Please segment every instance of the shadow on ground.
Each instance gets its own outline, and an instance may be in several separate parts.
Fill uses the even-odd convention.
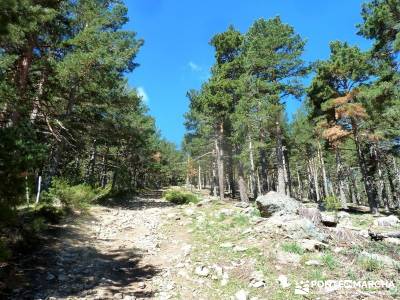
[[[161,200],[162,196],[162,191],[147,191],[138,196],[133,196],[112,197],[104,199],[98,204],[100,205],[112,208],[120,208],[132,210],[143,210],[153,208],[162,208],[176,206],[169,202]]]
[[[8,275],[3,283],[4,292],[0,292],[0,299],[48,299],[48,297],[60,297],[64,298],[73,296],[95,298],[100,295],[91,295],[93,289],[100,290],[104,299],[114,299],[113,294],[123,291],[125,295],[141,298],[154,298],[154,291],[139,290],[136,283],[146,281],[161,272],[154,265],[145,265],[141,262],[143,255],[140,249],[133,249],[125,248],[101,253],[90,243],[96,238],[78,230],[78,226],[73,222],[67,225],[51,226],[38,241],[34,251],[19,255],[8,265],[7,270]],[[160,203],[152,200],[139,198],[128,202],[115,202],[110,206],[118,206],[128,209],[145,209],[151,207],[162,207],[166,203]],[[87,217],[87,222],[97,221],[94,217]]]

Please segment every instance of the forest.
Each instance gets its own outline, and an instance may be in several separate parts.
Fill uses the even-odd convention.
[[[391,280],[398,290],[344,292],[338,296],[334,291],[327,299],[348,299],[373,295],[391,300],[400,295],[399,270],[400,202],[400,0],[366,0],[361,9],[361,22],[353,30],[371,46],[367,49],[344,40],[330,41],[328,58],[315,61],[306,60],[307,40],[280,17],[258,18],[245,30],[239,30],[234,24],[210,37],[209,45],[213,50],[214,58],[209,77],[202,81],[201,88],[187,90],[188,109],[184,116],[185,135],[180,147],[164,138],[139,88],[129,84],[128,75],[140,68],[137,56],[145,42],[128,25],[128,1],[116,0],[0,0],[0,299],[256,299],[269,295],[274,299],[308,299],[309,289],[305,292],[293,283],[306,276],[315,280],[338,278]],[[287,108],[295,101],[300,107],[293,115]]]
[[[183,147],[188,154],[189,181],[199,186],[208,186],[214,194],[223,199],[227,192],[233,198],[239,193],[241,201],[245,201],[272,190],[289,195],[297,199],[309,199],[322,204],[325,200],[347,209],[347,205],[366,205],[374,215],[380,209],[386,210],[399,208],[400,202],[399,135],[400,113],[399,90],[399,64],[400,36],[398,32],[399,16],[399,1],[372,1],[364,5],[361,13],[364,22],[358,25],[358,34],[374,42],[372,48],[365,51],[344,41],[331,41],[328,60],[311,62],[304,61],[303,56],[306,42],[293,27],[285,23],[278,17],[267,20],[263,19],[256,20],[245,34],[231,26],[225,31],[214,36],[209,43],[215,48],[215,61],[210,79],[202,85],[201,90],[189,90],[190,109],[186,116],[187,132]],[[301,108],[290,119],[285,112],[285,102],[303,100]],[[307,78],[311,84],[305,84]]]

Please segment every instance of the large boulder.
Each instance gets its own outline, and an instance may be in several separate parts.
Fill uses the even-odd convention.
[[[286,195],[272,191],[264,195],[260,196],[256,199],[256,203],[262,217],[266,217],[267,218],[272,216],[283,215],[296,214],[300,207],[300,203],[294,199]]]

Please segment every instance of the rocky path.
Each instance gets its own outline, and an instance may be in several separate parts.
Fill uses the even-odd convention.
[[[43,244],[42,249],[22,261],[16,272],[16,277],[20,276],[19,281],[25,280],[25,286],[18,286],[10,299],[127,299],[167,299],[171,297],[171,292],[174,288],[169,269],[172,262],[185,256],[185,236],[178,232],[167,235],[163,234],[161,228],[164,222],[174,217],[176,208],[156,197],[138,198],[123,202],[119,205],[114,203],[106,207],[102,206],[96,206],[91,208],[89,216],[79,218],[74,222],[52,228],[50,236]]]

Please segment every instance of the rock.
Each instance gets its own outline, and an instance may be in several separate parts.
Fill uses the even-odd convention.
[[[263,273],[260,271],[256,271],[252,273],[250,279],[250,287],[258,288],[263,287],[266,285],[266,284]]]
[[[376,226],[389,227],[397,225],[400,221],[399,218],[393,215],[390,216],[377,218],[378,219],[374,220],[374,225]]]
[[[325,249],[327,246],[327,245],[316,240],[310,239],[302,239],[304,240],[300,240],[299,243],[300,247],[307,251],[311,252],[318,251]]]
[[[202,277],[206,277],[210,274],[210,270],[207,267],[203,266],[199,266],[195,268],[195,274]]]
[[[294,291],[295,296],[296,295],[300,295],[305,296],[309,294],[309,287],[305,287],[299,288],[301,287],[296,287]]]
[[[113,299],[124,299],[124,295],[121,293],[117,293],[113,295]]]
[[[233,244],[229,242],[226,242],[221,244],[220,243],[219,247],[224,248],[233,248]]]
[[[186,216],[190,216],[194,215],[195,212],[194,209],[190,208],[186,208],[184,211],[184,213]]]
[[[315,225],[317,225],[321,224],[322,215],[321,214],[320,210],[317,208],[313,208],[301,207],[298,211],[298,213],[300,216],[309,220]]]
[[[237,207],[244,208],[248,208],[250,205],[250,203],[246,202],[239,202],[234,205]]]
[[[320,262],[317,260],[309,260],[305,262],[305,265],[308,266],[318,266],[322,265],[321,262]]]
[[[339,211],[341,212],[338,212],[337,216],[339,220],[340,221],[347,218],[350,218],[351,215],[348,213],[343,211]]]
[[[325,214],[321,214],[322,218],[321,220],[322,224],[328,227],[336,227],[339,221],[337,217],[333,215],[327,214],[323,213]]]
[[[299,254],[291,253],[280,251],[279,251],[276,256],[278,263],[285,265],[290,264],[297,265],[300,263],[301,257]]]
[[[46,279],[46,280],[50,281],[55,279],[55,277],[52,273],[48,273]]]
[[[235,300],[248,300],[248,294],[250,294],[246,291],[242,289],[243,290],[239,290],[235,295]]]
[[[139,281],[138,286],[140,289],[145,289],[146,288],[146,284],[144,282],[140,282]]]
[[[299,202],[292,198],[286,195],[271,191],[265,195],[257,197],[256,204],[262,217],[268,218],[275,215],[281,215],[296,214],[300,206]]]
[[[242,246],[235,246],[233,249],[233,251],[238,252],[243,252],[247,250],[249,248]]]
[[[400,245],[400,240],[399,238],[395,238],[389,237],[390,238],[386,238],[385,237],[384,242],[391,244],[398,245]]]
[[[183,245],[181,249],[183,252],[183,256],[185,256],[185,257],[189,255],[191,251],[192,247],[192,246],[188,244],[184,244],[186,245]]]
[[[282,275],[281,273],[278,278],[278,282],[282,288],[286,289],[286,288],[290,287],[290,285],[288,281],[288,279],[286,275]]]
[[[391,267],[396,266],[398,263],[390,257],[389,256],[372,253],[371,253],[364,251],[360,253],[360,257],[365,257],[363,258],[371,259],[377,261],[386,266]]]

